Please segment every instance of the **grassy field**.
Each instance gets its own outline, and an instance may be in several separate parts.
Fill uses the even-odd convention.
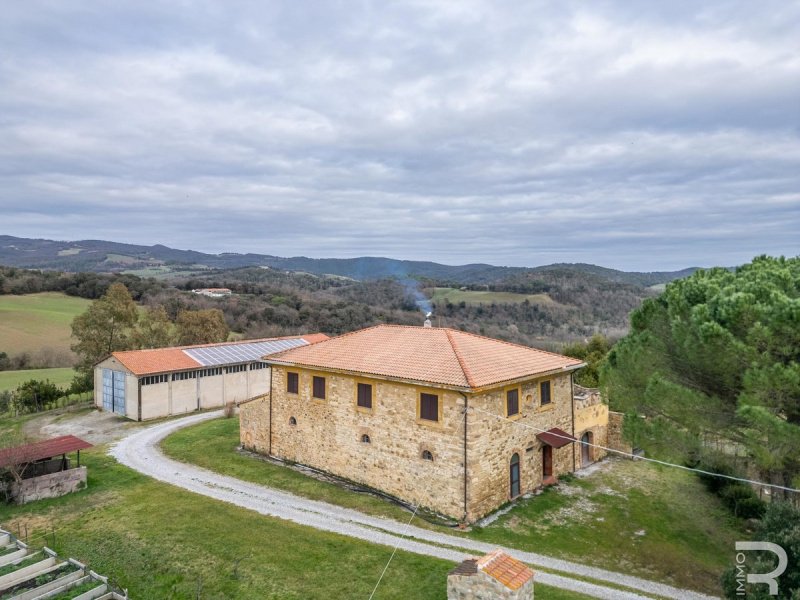
[[[457,304],[463,301],[468,304],[515,303],[521,303],[527,300],[532,303],[545,304],[554,302],[547,294],[520,294],[508,292],[475,291],[467,290],[463,291],[455,288],[444,288],[438,287],[433,289],[426,290],[434,303],[445,303],[448,301],[453,304]]]
[[[161,280],[166,280],[179,277],[188,277],[204,273],[208,269],[204,268],[199,268],[195,270],[176,270],[169,266],[165,265],[135,269],[128,269],[122,272],[144,278],[150,277]]]
[[[129,591],[131,598],[240,599],[297,599],[368,598],[393,550],[264,516],[151,480],[119,464],[105,454],[107,447],[97,447],[81,453],[82,464],[88,465],[89,480],[87,489],[65,497],[35,502],[21,507],[0,505],[0,525],[14,532],[27,530],[31,545],[47,544],[63,555],[75,557]],[[398,551],[374,596],[375,600],[439,600],[444,597],[447,573],[454,565],[449,562]],[[537,584],[536,595],[539,600],[583,600],[584,596]],[[14,425],[0,422],[0,430]]]
[[[76,372],[71,368],[52,368],[50,369],[34,369],[14,371],[4,371],[0,372],[0,391],[11,390],[15,389],[22,383],[31,379],[42,380],[48,380],[62,388],[68,387]]]
[[[69,351],[71,330],[70,325],[73,319],[88,308],[91,301],[54,292],[47,292],[38,294],[22,295],[0,295],[0,349],[11,355],[26,351],[33,352],[46,347],[61,351]]]
[[[466,534],[476,539],[556,556],[715,594],[719,593],[718,576],[733,561],[734,540],[743,539],[742,527],[693,475],[647,463],[616,460],[603,463],[596,473],[582,478],[575,477],[530,499],[521,501],[514,509],[490,525]],[[311,498],[324,500],[370,513],[407,520],[408,512],[385,501],[348,491],[303,475],[293,470],[234,452],[238,442],[238,419],[221,419],[200,424],[173,434],[162,443],[163,450],[172,457],[246,480],[286,490]],[[434,528],[415,518],[415,524]]]

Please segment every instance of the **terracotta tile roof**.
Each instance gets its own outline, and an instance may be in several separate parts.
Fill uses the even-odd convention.
[[[135,375],[142,375],[172,371],[200,368],[201,364],[186,353],[180,348],[164,348],[160,349],[151,349],[115,352],[111,353],[118,361]]]
[[[298,337],[301,337],[310,344],[313,344],[330,339],[328,335],[321,333],[316,333],[314,334],[305,334]],[[275,339],[281,339],[279,338],[272,338]]]
[[[313,345],[291,349],[265,357],[268,362],[329,369],[444,385],[474,390],[533,375],[578,367],[583,361],[548,352],[452,329],[389,325],[379,325],[333,338]]]
[[[286,336],[274,338],[265,338],[208,344],[203,344],[156,349],[137,350],[113,352],[112,354],[120,363],[134,374],[139,376],[174,371],[202,368],[205,366],[183,350],[229,346],[295,339],[303,339],[311,345],[330,338],[325,334],[317,333],[294,336]]]
[[[534,571],[522,562],[510,556],[501,550],[498,549],[480,558],[477,563],[477,568],[481,571],[492,577],[510,589],[515,590],[519,589],[534,577]]]

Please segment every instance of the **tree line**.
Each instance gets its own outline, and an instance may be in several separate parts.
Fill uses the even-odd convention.
[[[180,310],[172,320],[163,306],[151,306],[140,310],[126,286],[119,282],[111,284],[104,295],[90,304],[87,310],[72,321],[72,335],[76,342],[71,347],[78,357],[76,386],[91,389],[93,378],[93,366],[114,351],[167,347],[175,345],[188,345],[221,342],[228,340],[229,330],[222,311],[218,309],[196,310]]]

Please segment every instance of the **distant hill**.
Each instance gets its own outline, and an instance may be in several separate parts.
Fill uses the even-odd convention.
[[[695,266],[677,271],[663,272],[627,272],[585,263],[557,263],[550,265],[532,268],[531,272],[554,271],[571,271],[581,273],[588,273],[610,281],[648,287],[687,277],[699,269]]]
[[[447,265],[425,261],[410,261],[379,257],[362,257],[349,259],[294,257],[287,258],[270,255],[229,253],[211,254],[190,250],[180,250],[161,245],[145,246],[98,240],[62,241],[21,238],[0,234],[0,264],[8,266],[69,271],[117,272],[124,271],[147,273],[152,270],[171,271],[193,271],[211,269],[231,269],[257,266],[292,271],[300,271],[320,275],[327,274],[365,280],[393,277],[403,278],[415,277],[457,284],[486,284],[533,275],[538,272],[556,270],[590,274],[605,280],[645,287],[668,282],[691,274],[695,268],[672,272],[659,272],[645,273],[620,271],[589,264],[557,264],[531,268],[494,266],[487,264]]]

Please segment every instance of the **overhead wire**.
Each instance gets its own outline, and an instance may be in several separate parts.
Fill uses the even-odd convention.
[[[482,413],[521,427],[533,430],[539,433],[547,433],[552,436],[564,439],[568,441],[600,449],[629,458],[640,460],[710,476],[727,479],[794,493],[800,493],[800,489],[743,478],[709,471],[675,463],[638,455],[601,445],[576,439],[569,435],[563,435],[516,421],[509,421],[506,417],[472,406],[470,410]]]
[[[372,600],[383,578],[391,563],[411,524],[418,511],[420,504],[417,502],[411,517],[405,526],[403,531],[400,536],[377,582],[370,595],[368,600]],[[461,421],[464,425],[467,413],[466,405],[462,412],[463,414]]]

